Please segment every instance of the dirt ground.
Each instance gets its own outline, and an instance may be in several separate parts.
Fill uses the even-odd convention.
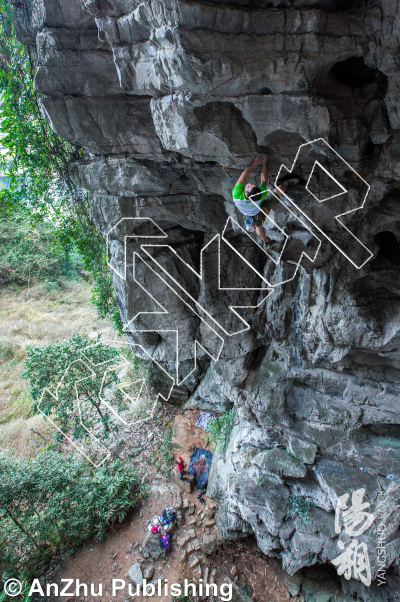
[[[254,601],[267,602],[280,602],[288,599],[288,589],[283,579],[284,573],[276,559],[266,557],[259,549],[254,538],[248,537],[240,540],[230,541],[223,545],[212,555],[211,560],[212,565],[217,568],[221,574],[225,574],[237,583],[242,590],[252,597]]]
[[[187,464],[189,462],[191,453],[194,447],[202,448],[211,451],[211,448],[206,441],[206,432],[202,429],[195,426],[196,418],[200,410],[196,409],[182,411],[177,415],[174,422],[172,444],[173,450],[176,456],[180,455]]]
[[[227,575],[246,593],[258,602],[283,602],[289,598],[282,576],[283,572],[277,564],[263,555],[249,538],[225,544],[210,556],[201,555],[200,567],[190,568],[182,559],[183,550],[177,543],[177,538],[190,529],[194,529],[200,541],[206,530],[197,516],[214,503],[205,496],[206,505],[201,507],[196,490],[190,494],[183,491],[175,478],[167,479],[153,471],[148,465],[144,465],[149,483],[149,496],[143,503],[142,507],[133,511],[125,522],[116,528],[101,542],[92,542],[63,562],[46,576],[45,582],[62,584],[61,579],[73,579],[89,585],[88,596],[82,588],[80,595],[67,597],[46,596],[45,600],[64,601],[80,600],[84,602],[98,600],[123,602],[130,599],[128,587],[129,582],[128,571],[134,563],[139,562],[143,570],[150,564],[156,565],[152,579],[168,580],[169,584],[182,582],[184,578],[199,580],[208,578],[212,571],[218,584]],[[172,505],[179,493],[192,506],[191,512],[183,510],[184,518],[180,528],[172,537],[172,545],[165,558],[154,561],[144,560],[138,546],[146,535],[148,526],[154,514],[161,514],[164,508]],[[193,425],[198,411],[192,410],[176,415],[172,445],[175,456],[181,455],[187,463],[193,446],[206,447],[204,431]],[[113,579],[125,580],[126,586],[113,597],[111,587]],[[101,582],[103,589],[101,598],[90,594],[90,584],[94,584],[95,594]],[[157,601],[169,601],[175,599],[169,594],[150,598]],[[137,600],[148,600],[138,595]]]

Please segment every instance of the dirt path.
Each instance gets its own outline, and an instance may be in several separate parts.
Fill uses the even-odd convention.
[[[181,560],[182,552],[176,544],[168,555],[166,560],[148,561],[144,560],[138,548],[147,533],[147,527],[154,514],[160,515],[165,507],[172,505],[179,490],[175,484],[156,479],[149,489],[149,497],[145,502],[141,510],[136,510],[130,515],[129,520],[102,542],[96,542],[86,547],[62,564],[52,579],[59,583],[61,578],[78,579],[83,583],[95,583],[97,592],[97,584],[103,583],[103,600],[110,600],[123,601],[127,596],[127,591],[118,592],[115,597],[111,598],[111,583],[113,579],[122,579],[129,583],[128,572],[131,566],[136,562],[140,562],[143,568],[154,564],[155,568],[153,578],[168,579],[170,583],[179,583],[184,577],[185,568]],[[194,493],[187,495],[188,500],[196,505],[200,511],[200,505]],[[170,600],[170,597],[161,597],[155,596],[154,600]],[[89,601],[99,599],[89,594],[85,599]],[[174,536],[175,543],[184,526]],[[58,597],[53,600],[65,600],[65,598]],[[73,599],[84,600],[84,596]]]
[[[88,602],[101,599],[106,602],[130,600],[128,586],[131,582],[127,574],[134,563],[139,563],[143,571],[151,567],[149,581],[159,579],[178,584],[186,577],[196,584],[202,581],[209,583],[214,580],[218,584],[225,580],[225,575],[237,582],[243,592],[248,593],[261,602],[282,602],[288,600],[287,589],[282,579],[282,571],[273,561],[269,560],[248,540],[228,543],[209,555],[204,554],[204,542],[218,537],[213,516],[218,506],[206,497],[206,505],[202,506],[197,498],[197,491],[190,493],[184,492],[176,479],[166,479],[153,472],[149,475],[149,496],[144,502],[141,509],[134,510],[127,520],[106,537],[104,541],[87,544],[83,549],[66,560],[46,578],[47,583],[57,583],[62,586],[61,579],[74,579],[73,589],[77,580],[89,586],[88,596],[82,588],[78,596],[63,597],[49,596],[45,600],[64,601],[78,600]],[[145,558],[141,550],[142,543],[148,533],[148,526],[155,514],[160,515],[167,506],[174,506],[182,512],[183,517],[180,528],[172,537],[172,546],[167,555],[156,560]],[[194,426],[197,410],[180,413],[175,419],[173,445],[176,455],[181,454],[187,462],[193,446],[206,447],[204,431]],[[112,595],[112,581],[118,579],[125,581],[124,589],[117,591]],[[162,596],[155,595],[152,600],[168,602],[174,599],[170,593]],[[103,589],[101,598],[90,593],[90,584],[94,585],[93,593],[98,593],[100,583]],[[148,597],[137,596],[135,600],[148,600]],[[195,556],[199,561],[190,568]]]

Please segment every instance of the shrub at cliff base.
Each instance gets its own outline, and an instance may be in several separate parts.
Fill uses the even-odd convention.
[[[97,436],[106,440],[112,430],[118,431],[118,424],[110,421],[111,413],[103,401],[105,397],[117,412],[128,409],[128,398],[122,394],[119,384],[118,369],[122,360],[118,350],[106,344],[90,340],[86,334],[73,336],[69,340],[39,347],[28,346],[26,351],[25,370],[21,377],[30,379],[30,396],[34,400],[33,411],[51,415],[64,435],[71,435],[76,439],[81,439],[98,427]],[[64,436],[57,432],[56,439],[61,441]],[[77,404],[77,396],[79,396],[80,409]]]
[[[136,505],[142,494],[138,480],[133,469],[117,461],[95,468],[82,460],[51,450],[42,452],[36,459],[18,459],[8,456],[0,458],[0,573],[12,571],[14,575],[24,573],[26,577],[33,576],[39,567],[45,566],[56,552],[62,550],[74,550],[89,538],[103,538],[108,527],[115,521],[121,522],[127,515],[128,511]]]

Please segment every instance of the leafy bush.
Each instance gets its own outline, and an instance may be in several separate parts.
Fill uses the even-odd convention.
[[[82,195],[78,200],[70,203],[68,212],[63,214],[60,218],[55,232],[60,248],[69,253],[75,248],[78,252],[84,269],[92,276],[93,284],[91,301],[96,308],[100,319],[110,318],[119,334],[122,335],[123,325],[118,308],[110,270],[107,261],[107,251],[104,237],[92,221],[88,198]]]
[[[138,480],[132,469],[118,461],[113,462],[96,469],[71,456],[52,451],[42,452],[36,459],[18,459],[11,457],[0,457],[0,527],[2,542],[0,549],[0,565],[3,570],[22,570],[27,574],[33,574],[40,563],[46,562],[61,548],[75,549],[90,537],[103,538],[108,527],[117,520],[121,522],[138,502],[141,492]]]
[[[22,584],[22,589],[20,595],[10,597],[4,590],[4,585],[8,579],[15,579],[15,571],[4,571],[0,579],[0,602],[9,602],[13,600],[20,602],[30,602],[31,597],[28,595],[31,587],[31,585],[26,578],[25,573],[19,574],[17,577],[18,581]]]
[[[207,434],[207,440],[214,452],[217,448],[224,452],[225,452],[229,444],[230,433],[231,433],[233,427],[235,415],[235,410],[234,408],[209,421],[206,428]]]
[[[78,159],[83,149],[75,149],[68,143],[55,134],[45,120],[39,108],[39,98],[34,86],[36,67],[28,49],[17,40],[13,19],[16,3],[0,0],[0,140],[5,152],[0,154],[0,188],[0,203],[6,211],[28,209],[34,227],[39,220],[47,220],[53,223],[55,241],[59,248],[55,254],[62,252],[67,258],[74,249],[78,251],[84,267],[92,276],[94,283],[92,300],[101,318],[110,317],[121,335],[122,324],[117,305],[110,272],[107,262],[105,241],[101,233],[94,223],[87,192],[76,186],[70,177],[69,164],[71,159]]]
[[[102,437],[107,438],[111,429],[118,430],[117,424],[110,425],[110,413],[102,400],[107,396],[107,402],[113,405],[116,411],[127,409],[127,403],[118,386],[117,364],[121,364],[119,350],[98,341],[94,343],[85,335],[75,335],[70,340],[41,347],[27,346],[25,364],[26,368],[21,377],[30,379],[30,394],[35,403],[33,408],[36,413],[40,402],[40,410],[47,415],[55,417],[59,427],[64,434],[71,433],[76,440],[87,436],[87,429],[92,430],[95,426],[102,425]],[[79,397],[80,411],[77,406],[77,397]],[[58,433],[58,438],[63,437]],[[44,392],[46,388],[50,392]]]
[[[77,276],[79,265],[76,256],[59,248],[55,248],[55,235],[54,228],[49,221],[39,221],[33,226],[30,214],[22,208],[17,208],[10,213],[0,207],[0,245],[2,252],[0,259],[0,287],[10,284],[25,285],[36,281],[59,282],[60,278],[69,279]]]

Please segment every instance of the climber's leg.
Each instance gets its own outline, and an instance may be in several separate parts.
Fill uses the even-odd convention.
[[[265,215],[261,212],[260,212],[253,218],[253,222],[255,227],[256,233],[260,239],[264,241],[264,243],[268,243],[269,241],[266,237],[265,232],[263,226],[263,224],[265,220]],[[261,202],[260,207],[260,208],[267,212],[267,199],[265,199]]]
[[[278,186],[281,187],[281,185],[287,182],[288,184],[289,185],[294,186],[292,185],[297,185],[303,181],[301,177],[297,174],[293,172],[289,173],[288,173],[280,178],[279,179],[277,183]]]
[[[289,185],[287,181],[280,185],[278,184],[280,186],[279,188],[275,188],[273,192],[274,192],[275,195],[280,196],[285,192],[288,186]]]
[[[256,233],[260,239],[261,238],[265,243],[267,243],[269,242],[265,235],[265,232],[262,226],[261,227],[257,227],[256,225],[255,229]]]

